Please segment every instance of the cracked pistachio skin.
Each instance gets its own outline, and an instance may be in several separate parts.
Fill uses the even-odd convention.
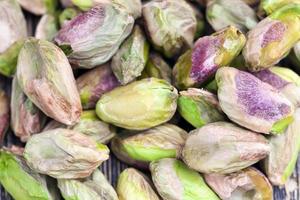
[[[55,42],[64,50],[72,64],[77,65],[82,68],[91,68],[105,63],[115,54],[126,37],[130,34],[133,27],[134,18],[120,8],[109,4],[100,4],[78,15],[65,25],[60,30],[55,38]]]
[[[240,199],[245,200],[273,200],[273,190],[272,186],[269,181],[265,176],[265,175],[258,170],[252,167],[250,167],[227,175],[217,174],[207,174],[204,176],[207,183],[218,195],[221,199],[228,200],[236,200]]]
[[[274,66],[259,72],[253,73],[256,77],[272,86],[277,89],[286,96],[286,98],[292,102],[295,106],[295,107],[299,107],[300,105],[300,78],[297,73],[288,68]]]
[[[1,145],[5,136],[5,134],[9,126],[10,115],[9,106],[9,99],[5,91],[1,89],[0,90],[0,145]]]
[[[44,175],[41,175],[34,171],[29,168],[26,164],[24,160],[21,156],[18,156],[3,150],[0,150],[0,183],[11,196],[16,200],[56,200],[51,195],[47,187],[46,178]]]
[[[48,13],[54,13],[58,3],[57,0],[17,0],[22,7],[23,8],[28,11],[36,15],[42,15]]]
[[[172,70],[170,66],[165,61],[161,56],[160,54],[153,52],[152,51],[149,55],[149,57],[146,65],[144,69],[140,78],[148,78],[153,77],[163,79],[169,82],[170,84],[172,81]]]
[[[141,132],[136,133],[128,132],[118,134],[118,136],[113,139],[111,144],[111,148],[114,153],[118,158],[124,162],[137,167],[147,169],[149,164],[149,162],[161,159],[162,158],[180,158],[182,149],[188,135],[186,131],[175,125],[167,123]]]
[[[1,41],[0,46],[0,55],[8,49],[12,44],[21,39],[23,39],[27,37],[27,33],[26,22],[24,16],[20,7],[16,0],[0,0],[0,25],[1,29],[0,40]]]
[[[246,32],[254,27],[257,23],[257,19],[256,14],[253,9],[249,6],[242,0],[210,0],[206,8],[206,18],[212,27],[217,31],[231,25],[235,26],[235,27],[244,32]]]
[[[300,3],[300,0],[261,0],[259,6],[259,14],[263,14],[264,13],[268,15],[269,15],[275,11],[281,8],[286,5],[296,3]]]
[[[300,149],[300,137],[299,133],[300,123],[300,110],[298,107],[294,115],[295,121],[289,125],[284,134],[273,136],[269,138],[270,146],[270,152],[268,156],[263,160],[263,165],[267,176],[273,185],[284,185],[293,172],[295,168],[298,156]]]
[[[41,131],[46,120],[46,116],[34,105],[32,101],[31,102],[23,92],[19,85],[16,77],[13,78],[12,88],[10,108],[11,110],[11,128],[12,128],[15,135],[21,139],[21,141],[26,142],[30,136]]]
[[[163,199],[164,200],[211,200],[219,200],[218,196],[208,187],[201,175],[197,172],[189,168],[182,162],[178,160],[171,158],[166,158],[160,160],[151,162],[150,167],[153,182],[158,192]]]
[[[225,114],[234,122],[253,131],[266,134],[281,134],[293,120],[294,106],[280,91],[268,84],[262,81],[251,74],[231,67],[224,67],[219,69],[216,75],[216,79],[218,87],[218,97],[220,106]]]
[[[149,45],[147,41],[143,31],[137,24],[133,29],[131,34],[123,43],[120,47],[116,54],[112,57],[111,67],[113,72],[121,84],[125,85],[139,77],[145,66],[147,62],[149,53]]]
[[[205,83],[211,79],[214,75],[217,69],[228,64],[239,54],[243,47],[245,43],[246,39],[242,32],[232,26],[230,26],[209,36],[205,36],[198,39],[194,45],[193,49],[189,50],[179,57],[173,69],[173,74],[175,85],[180,89],[186,89],[190,87],[197,87]]]
[[[35,33],[35,38],[40,39],[51,41],[53,40],[56,35],[58,31],[58,17],[52,14],[46,14],[42,16],[38,24],[37,25]]]
[[[133,168],[126,168],[119,176],[117,186],[117,193],[119,197],[119,200],[160,200],[159,196],[156,193],[149,178],[141,172]]]
[[[118,87],[107,93],[101,96],[96,106],[96,112],[99,118],[105,122],[124,128],[134,130],[144,130],[164,123],[170,120],[173,116],[176,110],[178,93],[176,89],[166,81],[162,79],[152,78],[149,78],[135,81],[125,86]]]
[[[77,89],[75,79],[70,65],[64,53],[56,46],[54,44],[47,41],[30,38],[25,41],[25,42],[19,54],[17,68],[17,73],[16,73],[19,85],[29,99],[41,110],[48,116],[62,123],[69,125],[75,124],[79,119],[82,109],[79,95]]]
[[[79,14],[82,13],[76,8],[66,8],[59,14],[58,18],[60,27],[62,27],[69,23],[69,22]]]
[[[298,31],[300,28],[300,4],[289,4],[277,10],[273,13],[261,21],[252,29],[248,33],[248,39],[245,46],[243,50],[243,54],[248,66],[249,71],[259,71],[274,65],[287,55],[290,50],[296,43],[300,38],[300,32]]]
[[[189,167],[202,173],[207,173],[205,174],[214,173],[225,174],[234,172],[250,166],[267,156],[270,149],[268,142],[262,135],[242,128],[229,122],[213,122],[190,132],[183,150],[182,156],[184,161]]]
[[[109,151],[108,147],[91,139],[87,136],[76,131],[59,128],[39,133],[41,134],[36,134],[30,137],[25,147],[24,156],[29,167],[39,173],[46,174],[54,178],[61,179],[72,179],[88,177],[101,163],[109,158]]]
[[[109,63],[106,63],[91,70],[85,73],[79,77],[77,78],[76,82],[80,97],[83,109],[91,109],[95,108],[97,102],[102,95],[106,93],[119,86],[120,84],[115,76],[112,71],[111,67]]]
[[[197,27],[197,23],[196,14],[191,6],[186,2],[182,0],[154,0],[144,4],[142,10],[143,16],[145,23],[145,27],[155,48],[163,53],[167,57],[173,57],[178,55],[186,49],[191,47],[196,33]]]
[[[181,91],[178,100],[178,110],[181,116],[187,121],[195,127],[199,128],[209,123],[220,121],[225,121],[225,116],[221,109],[216,95],[202,89],[190,88],[186,91]]]
[[[76,200],[74,199],[83,200],[119,200],[119,199],[114,189],[109,183],[106,178],[102,173],[100,170],[96,169],[90,177],[83,181],[76,180],[72,179],[58,179],[58,186],[64,199],[71,200]]]

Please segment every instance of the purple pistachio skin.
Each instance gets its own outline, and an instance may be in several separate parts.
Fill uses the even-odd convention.
[[[0,144],[2,143],[6,132],[9,125],[9,100],[6,94],[3,90],[0,90]]]
[[[274,87],[275,88],[280,90],[281,89],[287,85],[289,84],[289,82],[281,78],[277,75],[272,72],[271,70],[267,69],[261,71],[253,73],[254,77],[255,76],[262,81],[267,83]]]
[[[77,86],[80,96],[82,105],[84,109],[90,109],[95,108],[95,106],[101,95],[111,90],[120,85],[120,84],[113,73],[111,69],[110,64],[105,64],[89,71],[82,75],[76,80]]]

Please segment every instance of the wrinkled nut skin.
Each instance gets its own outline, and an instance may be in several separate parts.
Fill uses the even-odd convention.
[[[241,71],[231,67],[224,67],[219,69],[216,75],[216,79],[218,87],[218,97],[220,106],[225,114],[233,121],[242,126],[254,131],[261,133],[270,134],[268,133],[277,134],[282,133],[285,129],[293,120],[294,107],[292,103],[282,94],[279,91],[268,84],[260,80],[251,74],[246,72]]]
[[[55,38],[55,42],[63,49],[68,56],[69,60],[72,64],[77,65],[82,68],[91,68],[105,63],[114,55],[125,38],[130,34],[133,27],[134,18],[120,8],[109,4],[99,4],[86,12],[79,14],[68,23],[62,27]]]
[[[300,4],[289,4],[279,9],[275,12],[261,21],[252,29],[248,33],[248,39],[245,47],[243,50],[243,55],[248,65],[248,69],[251,71],[259,71],[274,65],[279,62],[282,58],[286,56],[289,51],[296,43],[300,37],[300,32],[298,31],[300,28]]]
[[[142,10],[143,16],[145,23],[145,27],[150,38],[152,43],[156,49],[163,53],[167,57],[173,57],[178,55],[188,48],[192,46],[197,27],[196,15],[192,7],[188,3],[184,1],[170,0],[154,0],[144,4]]]
[[[203,84],[213,77],[218,68],[226,65],[230,63],[240,52],[245,44],[246,38],[239,30],[232,26],[230,26],[213,34],[209,36],[205,36],[198,39],[194,45],[193,49],[189,50],[179,57],[173,69],[174,82],[177,88],[182,89],[186,89],[190,87],[197,87]]]
[[[76,87],[76,83],[74,77],[71,67],[64,53],[56,46],[49,42],[32,38],[26,40],[20,52],[18,59],[17,72],[17,76],[18,82],[21,88],[30,100],[41,110],[48,116],[62,123],[69,125],[75,124],[79,119],[82,109],[78,92]]]
[[[300,1],[298,0],[261,0],[259,5],[259,9],[258,14],[262,15],[264,14],[269,15],[280,8],[286,5],[294,3],[300,3]]]
[[[37,133],[38,133],[42,130],[46,117],[26,96],[23,92],[19,85],[16,77],[13,78],[12,88],[10,108],[11,110],[11,128],[12,128],[15,135],[21,139],[21,141],[26,142],[31,135]]]
[[[118,87],[107,93],[101,96],[96,106],[96,112],[99,118],[105,122],[124,128],[134,130],[144,130],[161,124],[166,122],[172,118],[176,110],[178,93],[176,89],[165,80],[154,78],[148,78],[133,82],[125,86]]]
[[[21,156],[18,156],[3,150],[0,150],[0,183],[4,188],[14,199],[19,200],[56,200],[52,198],[47,188],[46,181],[46,177],[37,173],[29,168],[26,164],[24,160]]]
[[[5,134],[9,126],[10,115],[9,106],[9,99],[4,90],[0,89],[0,144],[2,145],[3,140],[5,136]]]
[[[87,136],[81,133],[71,130],[59,128],[37,134],[30,137],[25,147],[24,156],[29,167],[39,173],[46,174],[52,177],[60,179],[72,179],[88,177],[101,163],[109,158],[109,149],[105,145],[98,143]]]
[[[295,168],[298,156],[300,149],[300,137],[299,133],[300,123],[300,111],[299,107],[294,114],[295,121],[289,125],[284,134],[279,135],[277,136],[273,136],[269,138],[270,144],[270,152],[268,156],[263,160],[263,165],[267,176],[273,185],[284,185],[293,172]]]
[[[47,13],[48,12],[53,13],[55,10],[57,5],[57,1],[59,0],[17,0],[20,5],[26,10],[36,15],[42,15]]]
[[[131,34],[124,42],[120,47],[116,54],[113,56],[111,64],[112,70],[119,81],[122,85],[126,85],[127,83],[131,82],[140,76],[145,66],[148,59],[149,49],[149,45],[147,42],[143,32],[140,26],[136,25],[133,30]]]
[[[256,14],[253,9],[249,6],[242,0],[210,0],[206,8],[206,18],[212,27],[217,31],[231,25],[235,26],[235,27],[244,32],[246,32],[254,27],[257,23],[257,19]]]
[[[101,96],[105,93],[110,91],[116,87],[120,85],[120,84],[116,78],[112,71],[109,63],[105,64],[97,67],[85,73],[79,77],[77,78],[76,82],[80,97],[83,109],[91,109],[95,108],[97,102]]]
[[[221,199],[236,199],[251,200],[255,199],[260,200],[273,200],[273,190],[272,186],[266,177],[258,170],[252,167],[250,167],[227,175],[217,174],[206,174],[204,175],[206,183],[216,192]]]
[[[58,20],[56,16],[51,14],[46,14],[42,16],[38,24],[37,25],[35,33],[35,38],[40,39],[51,41],[53,40],[58,31]]]
[[[159,196],[156,193],[149,179],[144,174],[137,170],[133,168],[126,168],[119,176],[117,186],[117,193],[119,197],[119,200],[160,200]]]
[[[185,163],[191,168],[203,173],[214,173],[225,174],[235,172],[252,165],[268,155],[270,148],[267,140],[260,134],[246,130],[228,122],[215,122],[206,125],[198,129],[196,129],[190,132],[183,150],[182,156]]]
[[[181,116],[187,121],[195,127],[199,128],[209,123],[220,121],[225,121],[225,115],[220,108],[217,96],[209,92],[202,89],[190,88],[186,91],[181,91],[178,100],[178,110]]]
[[[59,18],[59,23],[60,27],[62,27],[69,23],[71,20],[79,14],[81,13],[78,9],[74,8],[65,8],[60,14],[58,18]]]
[[[124,162],[138,167],[143,169],[148,167],[149,162],[157,160],[164,158],[180,158],[182,149],[185,143],[185,141],[188,135],[186,131],[182,129],[175,125],[167,123],[141,132],[136,133],[133,135],[131,134],[121,133],[116,137],[113,140],[111,144],[111,148],[114,153],[118,158]]]
[[[26,22],[24,16],[20,7],[16,0],[1,0],[0,3],[0,24],[1,28],[0,41],[1,41],[0,46],[0,55],[6,50],[14,43],[19,40],[27,37],[27,33]]]
[[[206,184],[204,180],[201,175],[197,172],[189,168],[182,162],[178,160],[171,158],[165,158],[160,160],[151,162],[150,167],[153,182],[157,190],[161,197],[165,200],[183,200],[187,199],[208,200],[220,200],[217,196]]]

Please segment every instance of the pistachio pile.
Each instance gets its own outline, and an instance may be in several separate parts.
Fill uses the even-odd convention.
[[[30,0],[0,0],[0,183],[15,200],[245,200],[273,200],[273,186],[285,186],[295,168],[300,148],[300,76],[300,17],[300,0],[294,0],[134,0]],[[127,164],[128,168],[121,172],[116,183],[110,182],[99,168],[102,163],[113,158]],[[39,19],[37,26],[32,19]],[[9,139],[13,134],[14,142]]]

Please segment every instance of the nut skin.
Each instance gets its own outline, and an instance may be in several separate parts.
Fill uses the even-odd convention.
[[[40,39],[51,41],[53,41],[54,38],[58,31],[58,17],[54,14],[46,14],[42,16],[36,28],[35,34],[35,38]]]
[[[215,122],[206,125],[198,129],[196,129],[190,132],[183,149],[182,156],[185,163],[191,168],[202,173],[208,174],[212,173],[225,174],[235,172],[250,166],[267,156],[270,150],[268,142],[262,135],[242,128],[229,122]]]
[[[258,14],[261,15],[265,15],[263,14],[269,15],[277,10],[282,7],[286,5],[296,3],[300,3],[300,1],[298,0],[261,0],[259,5],[259,9]]]
[[[47,13],[54,13],[56,9],[58,2],[58,0],[17,0],[18,2],[22,7],[23,8],[31,13],[32,13],[35,15],[43,15]]]

